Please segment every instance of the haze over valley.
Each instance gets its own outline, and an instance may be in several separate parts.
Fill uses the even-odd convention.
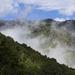
[[[31,47],[42,54],[43,55],[45,55],[50,58],[55,58],[60,64],[64,64],[70,66],[68,67],[72,67],[75,68],[75,20],[68,20],[60,22],[61,21],[56,21],[52,19],[44,19],[46,20],[32,21],[17,21],[19,20],[13,21],[14,20],[8,21],[0,21],[0,32],[6,35],[6,36],[10,36],[10,37],[14,38],[14,40],[19,42],[20,43],[24,43]]]

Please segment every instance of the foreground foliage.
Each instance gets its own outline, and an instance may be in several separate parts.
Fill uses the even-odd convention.
[[[75,70],[67,67],[68,66],[58,64],[55,59],[50,59],[45,56],[43,56],[39,53],[35,51],[31,48],[24,44],[20,44],[14,41],[12,38],[4,36],[4,35],[0,33],[0,75],[75,75]]]

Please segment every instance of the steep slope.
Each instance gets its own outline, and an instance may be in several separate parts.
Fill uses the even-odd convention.
[[[75,70],[72,69],[67,67],[68,66],[58,64],[55,59],[50,59],[45,56],[43,56],[39,53],[35,51],[31,48],[24,44],[20,44],[14,41],[12,38],[4,36],[4,35],[0,33],[0,75],[75,75]]]

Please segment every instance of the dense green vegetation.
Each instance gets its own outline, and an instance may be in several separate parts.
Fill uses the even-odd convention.
[[[4,35],[0,33],[0,75],[75,75],[75,70],[67,67],[68,66],[58,64],[55,59],[50,59],[45,56],[43,56],[39,53],[35,51],[31,48],[24,44],[20,44],[14,41],[12,38],[4,36]]]

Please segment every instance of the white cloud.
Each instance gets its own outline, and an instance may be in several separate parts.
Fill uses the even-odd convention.
[[[25,19],[23,18],[27,17],[28,13],[31,11],[31,7],[29,6],[26,7],[25,10],[19,10],[20,5],[19,4],[19,0],[0,0],[0,16],[5,16],[7,14],[12,13],[19,14],[17,18]],[[22,1],[22,3],[26,4],[25,3],[25,2]]]
[[[61,14],[65,15],[70,16],[75,12],[75,7],[74,9],[75,5],[75,0],[20,0],[18,1],[22,2],[26,4],[30,4],[39,6],[38,9],[49,11],[56,10],[58,10],[60,14]]]
[[[17,12],[17,8],[16,10],[14,3],[13,5],[13,0],[0,0],[0,16],[4,15],[10,12],[16,13]]]
[[[17,18],[17,19],[24,20],[26,17],[27,19],[28,14],[30,13],[32,9],[31,6],[27,6],[29,7],[25,8],[25,10],[20,11],[20,13]]]
[[[61,21],[60,22],[67,20],[71,20],[70,19],[69,17],[64,18],[60,18],[58,17],[53,20],[57,21]]]
[[[15,14],[18,10],[18,8],[19,4],[17,3],[21,2],[25,4],[29,5],[27,9],[25,9],[27,10],[23,12],[25,13],[26,12],[30,13],[28,12],[31,11],[32,6],[31,8],[30,5],[38,6],[38,8],[36,9],[48,11],[57,10],[60,12],[58,13],[68,16],[72,16],[73,14],[74,12],[75,14],[75,7],[74,9],[75,5],[75,0],[0,0],[0,15],[2,15],[9,12],[14,12]],[[14,3],[14,1],[15,1],[15,2]]]
[[[61,22],[67,20],[63,18],[55,18],[55,21],[60,21]]]

